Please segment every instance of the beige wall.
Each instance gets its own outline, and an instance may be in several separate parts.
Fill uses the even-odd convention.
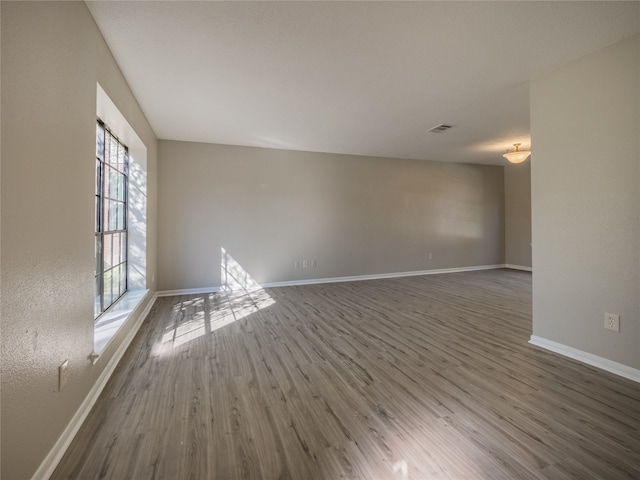
[[[532,162],[533,297],[534,335],[636,368],[640,367],[640,34],[632,38],[585,57],[537,79],[531,86],[531,126],[535,157]],[[621,333],[603,330],[604,312],[621,314]]]
[[[155,258],[157,141],[145,119],[83,2],[6,2],[1,3],[2,67],[2,139],[1,232],[2,344],[1,439],[2,443],[1,476],[7,479],[24,479],[32,476],[61,434],[115,351],[115,346],[109,347],[95,366],[87,359],[93,348],[93,234],[94,222],[93,189],[95,145],[96,81],[100,84],[136,131],[147,148],[148,185],[147,212],[147,263],[150,282],[155,270]],[[66,359],[70,360],[70,377],[64,391],[57,393],[57,367]],[[126,328],[119,335],[118,340],[127,333]]]
[[[504,174],[505,186],[505,264],[522,267],[531,267],[532,263],[531,245],[531,159],[523,163],[505,166]]]
[[[221,248],[225,249],[259,283],[312,279],[497,264],[504,263],[503,168],[427,162],[167,141],[159,141],[159,290],[213,287],[220,286]],[[295,268],[295,260],[317,260],[317,268]]]

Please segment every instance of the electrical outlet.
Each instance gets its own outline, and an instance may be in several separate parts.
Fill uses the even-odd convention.
[[[299,261],[295,261],[294,264],[294,268],[300,268],[301,266],[301,262]]]
[[[302,266],[303,268],[307,268],[308,266],[308,262],[307,260],[303,260],[302,262]]]
[[[608,330],[619,332],[620,330],[620,315],[617,314],[605,313],[604,318],[604,328]]]
[[[68,373],[69,360],[67,359],[59,366],[58,373],[59,373],[58,380],[58,391],[62,391],[63,388],[66,384],[68,380],[69,372]]]

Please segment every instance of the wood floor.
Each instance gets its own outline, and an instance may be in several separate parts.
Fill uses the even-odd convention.
[[[512,270],[483,271],[347,283],[275,288],[252,293],[242,292],[159,298],[52,478],[111,479],[494,479],[640,479],[640,385],[531,346],[531,274]]]

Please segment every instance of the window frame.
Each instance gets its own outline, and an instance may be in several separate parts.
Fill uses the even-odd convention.
[[[96,159],[94,180],[95,186],[95,228],[94,247],[95,251],[94,300],[94,320],[96,321],[128,292],[128,247],[129,233],[128,224],[129,202],[129,166],[130,160],[129,149],[99,117],[96,124]],[[114,241],[117,237],[117,264],[114,258]],[[108,295],[105,289],[107,274],[110,282]],[[117,290],[114,290],[114,273],[118,276]],[[115,141],[115,161],[114,163],[112,147]],[[109,241],[109,247],[105,246],[107,237]]]

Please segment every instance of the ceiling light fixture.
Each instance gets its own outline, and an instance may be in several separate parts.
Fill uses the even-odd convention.
[[[502,155],[510,162],[516,164],[524,162],[530,155],[532,153],[529,151],[520,151],[519,149],[520,143],[515,143],[514,145],[515,149],[507,149],[507,153]]]

